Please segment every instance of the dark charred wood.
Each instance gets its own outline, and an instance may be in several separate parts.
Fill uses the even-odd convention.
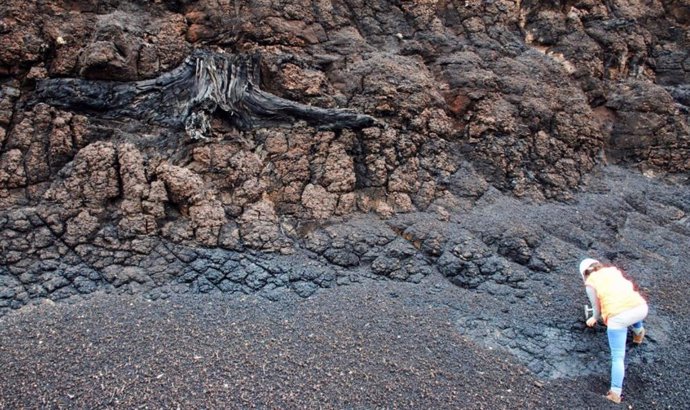
[[[79,79],[49,79],[38,82],[33,103],[42,102],[65,109],[89,113],[107,119],[127,117],[170,127],[183,127],[188,135],[195,139],[209,137],[211,128],[209,119],[220,109],[237,129],[246,130],[259,127],[292,125],[298,121],[304,121],[310,125],[328,129],[359,128],[376,125],[377,121],[372,117],[344,109],[329,109],[316,107],[288,100],[263,91],[259,87],[260,81],[259,56],[233,55],[198,50],[187,58],[179,67],[154,79],[131,82],[94,81]]]

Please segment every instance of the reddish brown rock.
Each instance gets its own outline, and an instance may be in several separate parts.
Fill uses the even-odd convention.
[[[350,192],[355,189],[356,177],[354,166],[354,161],[351,155],[348,154],[345,147],[342,143],[336,142],[331,145],[324,165],[323,184],[329,192]]]
[[[21,151],[17,149],[13,149],[3,153],[0,157],[0,188],[5,189],[12,189],[26,186],[27,180]]]
[[[16,4],[8,9],[7,5],[3,6],[4,12],[0,20],[0,63],[0,67],[5,68],[9,72],[16,72],[20,65],[37,61],[41,58],[43,54],[48,48],[41,37],[40,28],[32,24],[26,24],[38,15],[38,10],[34,2],[31,1],[24,4]]]
[[[122,218],[118,224],[118,232],[120,237],[124,239],[130,239],[142,235],[153,235],[158,233],[158,228],[154,216],[138,213],[131,213]]]
[[[264,144],[266,151],[270,154],[280,154],[285,153],[288,149],[288,142],[287,138],[283,132],[279,130],[274,130],[266,134]]]
[[[120,176],[122,183],[122,189],[124,198],[135,200],[140,200],[148,189],[147,180],[145,174],[143,157],[134,145],[128,143],[118,146],[118,157]]]
[[[185,168],[163,163],[156,169],[157,175],[164,184],[170,200],[175,203],[184,206],[200,202],[205,198],[206,194],[203,181],[200,176]]]
[[[89,243],[96,232],[99,228],[99,221],[97,216],[93,215],[88,210],[84,210],[66,222],[66,230],[64,235],[64,239],[67,244],[71,246],[79,244]]]
[[[354,212],[356,208],[357,204],[357,195],[354,193],[347,193],[342,195],[338,198],[338,202],[335,211],[335,215],[341,216],[350,214]]]
[[[189,208],[189,215],[193,225],[195,238],[202,244],[206,246],[217,246],[221,229],[227,222],[222,204],[218,201],[202,201],[201,203],[193,205]]]
[[[319,185],[308,184],[304,189],[302,196],[302,203],[309,212],[309,215],[313,218],[323,220],[327,219],[334,214],[338,202],[338,198],[337,194],[329,193],[326,189]]]
[[[46,193],[45,199],[62,205],[67,210],[75,210],[85,206],[100,208],[104,206],[107,201],[118,197],[121,193],[117,168],[117,153],[113,144],[105,142],[96,142],[79,151],[64,180],[54,182],[51,187]]]
[[[305,70],[294,64],[287,64],[280,69],[276,81],[277,85],[283,90],[286,97],[302,99],[306,97],[312,97],[324,94],[332,94],[333,90],[331,88],[326,77],[323,72],[312,70]]]
[[[142,203],[143,210],[155,218],[163,218],[165,215],[165,210],[164,203],[168,201],[167,191],[166,191],[164,182],[160,181],[153,181],[150,185],[148,192],[145,195],[145,199]]]
[[[266,199],[263,199],[247,206],[242,214],[238,219],[240,237],[245,245],[251,248],[267,251],[276,251],[287,252],[290,248],[290,244],[282,235],[279,229],[277,216],[272,202]]]
[[[419,168],[419,161],[415,158],[412,159],[396,169],[391,175],[388,184],[388,191],[392,192],[409,193],[414,193],[418,190],[420,185],[418,172]]]
[[[205,189],[204,181],[199,175],[188,169],[164,163],[157,168],[158,177],[165,183],[167,195],[162,192],[160,184],[152,188],[153,202],[158,204],[166,198],[181,207],[182,212],[189,218],[196,239],[207,246],[217,246],[221,228],[226,222],[225,213],[222,203],[216,199],[215,191]]]
[[[186,35],[186,39],[191,43],[195,43],[200,41],[207,40],[213,38],[216,34],[214,30],[210,27],[202,24],[193,24],[189,26]]]
[[[67,162],[71,160],[78,147],[74,147],[74,136],[69,124],[73,116],[69,113],[65,113],[64,115],[56,117],[52,123],[52,129],[48,137],[48,160],[52,169],[59,169]]]

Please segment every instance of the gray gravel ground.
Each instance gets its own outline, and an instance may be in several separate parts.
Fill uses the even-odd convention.
[[[165,300],[150,301],[138,296],[100,294],[66,303],[48,303],[27,307],[0,319],[0,362],[3,370],[0,380],[0,407],[9,409],[24,408],[359,408],[606,408],[610,405],[601,398],[603,378],[539,380],[509,354],[479,346],[461,334],[453,319],[458,313],[446,303],[451,300],[470,309],[477,294],[453,286],[436,274],[417,285],[387,281],[369,281],[318,293],[309,299],[272,301],[250,296],[174,295]]]
[[[498,248],[515,239],[538,237],[539,246],[529,250],[532,259],[552,265],[552,270],[538,265],[514,283],[500,275],[485,276],[485,282],[472,289],[460,288],[436,271],[415,284],[390,280],[372,280],[377,275],[353,275],[355,283],[320,290],[305,300],[293,292],[283,292],[276,302],[257,296],[169,293],[154,301],[139,295],[95,293],[58,302],[33,303],[0,318],[0,409],[71,408],[83,409],[116,408],[311,408],[362,409],[385,408],[434,409],[482,408],[597,409],[603,408],[690,409],[690,300],[688,296],[688,182],[667,184],[611,167],[574,203],[531,205],[490,193],[470,212],[458,213],[442,223],[417,215],[410,226],[404,219],[390,221],[424,237],[447,227],[448,240],[461,240],[467,229]],[[605,328],[588,329],[583,325],[582,306],[586,299],[576,270],[577,260],[588,251],[620,263],[633,274],[650,303],[647,341],[640,347],[629,346],[622,407],[603,400],[609,382]],[[509,245],[504,255],[518,258]],[[514,263],[510,274],[526,268]],[[461,246],[471,250],[477,240]]]

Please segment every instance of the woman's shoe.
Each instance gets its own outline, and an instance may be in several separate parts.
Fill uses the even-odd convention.
[[[606,396],[606,400],[607,399],[617,404],[620,404],[621,402],[621,396],[618,394],[612,391],[609,391]]]
[[[633,343],[638,345],[641,344],[644,339],[646,333],[644,328],[637,334],[633,333]]]

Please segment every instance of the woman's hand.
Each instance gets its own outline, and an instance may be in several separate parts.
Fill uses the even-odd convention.
[[[596,324],[597,320],[595,317],[589,317],[591,318],[587,319],[586,324],[588,327],[592,327]]]

